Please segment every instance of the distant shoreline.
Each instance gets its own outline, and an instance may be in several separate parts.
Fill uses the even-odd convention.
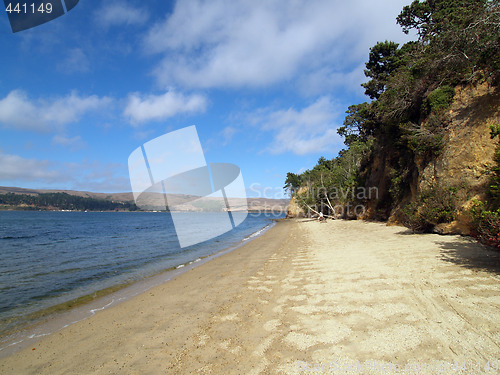
[[[138,207],[135,202],[133,193],[96,193],[81,191],[59,190],[40,190],[11,187],[0,187],[0,210],[5,211],[78,211],[101,212],[131,212],[135,211],[152,212],[158,211],[163,212],[169,212],[169,210],[143,209],[156,207]],[[248,212],[286,212],[290,199],[279,199],[259,197],[251,198],[234,198],[231,212],[243,212],[248,206]],[[194,203],[199,197],[179,194],[174,196],[175,206],[182,202],[183,208],[181,212],[211,212],[209,207],[197,207]],[[213,210],[220,210],[216,206]]]
[[[108,213],[115,212],[148,213],[192,213],[223,212],[244,212],[244,210],[218,211],[171,211],[165,210],[161,211],[145,210],[76,210],[54,209],[35,208],[13,207],[0,207],[0,211],[28,212],[110,212]],[[246,212],[251,213],[275,213],[276,211],[272,209],[250,209],[246,211]]]

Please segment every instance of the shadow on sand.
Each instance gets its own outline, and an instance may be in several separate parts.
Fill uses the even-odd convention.
[[[473,238],[461,238],[463,239],[451,242],[444,242],[436,241],[436,243],[441,249],[441,259],[472,270],[481,270],[500,275],[500,252],[490,247],[477,243]]]
[[[434,242],[441,248],[441,259],[448,262],[473,270],[481,270],[500,275],[500,252],[494,248],[479,243],[471,237],[461,237],[455,241],[451,242],[440,241],[438,240]],[[416,235],[412,230],[403,228],[401,231],[396,233],[398,235]]]

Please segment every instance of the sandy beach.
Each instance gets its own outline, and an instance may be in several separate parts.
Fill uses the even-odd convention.
[[[234,251],[206,263],[115,307],[110,308],[42,339],[33,346],[0,360],[0,374],[261,374],[344,373],[360,374],[415,373],[438,374],[499,373],[500,348],[500,256],[467,237],[411,234],[404,228],[360,221],[330,221],[326,223],[304,220],[292,220],[279,223],[266,233]]]

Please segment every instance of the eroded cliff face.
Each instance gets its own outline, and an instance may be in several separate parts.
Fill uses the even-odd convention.
[[[296,218],[305,217],[305,212],[299,205],[296,196],[293,196],[290,201],[287,208],[287,217]],[[300,190],[299,188],[299,193],[304,191],[305,189],[306,188],[301,188]]]
[[[485,200],[490,180],[490,172],[494,164],[494,155],[499,139],[491,139],[490,125],[500,124],[500,91],[498,87],[493,87],[487,83],[478,85],[472,85],[457,88],[455,97],[449,112],[452,121],[445,134],[443,150],[435,160],[419,170],[418,186],[419,190],[434,182],[447,186],[457,187],[466,193],[460,205],[456,221],[450,225],[439,225],[437,229],[444,233],[457,233],[468,234],[468,217],[464,214],[470,207],[473,199]]]
[[[433,184],[437,184],[444,187],[457,187],[464,192],[459,208],[469,209],[473,198],[484,199],[489,184],[491,168],[494,164],[494,154],[499,141],[490,137],[490,126],[500,124],[500,90],[498,86],[493,86],[488,82],[478,84],[456,87],[454,99],[448,110],[450,122],[444,133],[444,145],[439,155],[431,161],[414,158],[413,165],[401,166],[396,165],[399,155],[392,150],[384,150],[383,145],[376,149],[370,162],[365,169],[365,186],[377,186],[379,190],[379,200],[367,202],[367,219],[383,219],[385,214],[390,224],[400,222],[402,206],[415,199],[419,191]],[[408,185],[404,195],[389,204],[385,202],[390,200],[390,189],[394,168],[408,168],[406,175]],[[439,230],[445,233],[467,233],[466,215],[459,214],[456,222],[451,225],[441,225]]]
[[[418,187],[421,188],[433,182],[441,183],[453,186],[464,186],[472,192],[481,196],[485,193],[489,178],[489,171],[493,165],[493,157],[499,140],[490,138],[490,126],[500,122],[500,90],[496,87],[491,87],[487,82],[476,86],[458,87],[452,104],[449,110],[451,122],[445,133],[443,150],[437,158],[424,167],[419,169]]]

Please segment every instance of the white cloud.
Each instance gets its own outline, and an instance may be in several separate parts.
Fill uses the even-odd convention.
[[[222,143],[224,146],[230,143],[235,134],[238,132],[236,128],[230,126],[226,126],[228,127],[225,127],[221,133],[221,134],[223,138],[223,143]]]
[[[80,162],[65,163],[58,161],[54,161],[25,158],[19,155],[9,154],[0,151],[0,186],[9,186],[30,187],[42,189],[68,189],[99,192],[116,192],[131,191],[130,183],[127,172],[127,167],[125,164],[113,163],[103,163],[99,161],[92,161],[84,160]]]
[[[196,94],[188,96],[172,91],[168,91],[161,95],[150,95],[142,96],[136,93],[129,95],[128,103],[125,109],[124,114],[132,124],[136,125],[143,122],[163,120],[181,113],[189,113],[204,112],[207,106],[207,100],[204,96]]]
[[[0,181],[26,182],[31,181],[38,181],[46,183],[50,183],[59,180],[66,180],[67,178],[54,169],[54,164],[46,160],[30,159],[24,158],[17,155],[7,154],[0,152],[0,165],[2,166],[0,169]]]
[[[86,147],[87,145],[85,141],[84,142],[81,136],[69,137],[62,135],[55,135],[52,140],[52,144],[55,145],[61,145],[69,148],[74,151],[82,149]]]
[[[344,72],[366,60],[369,48],[378,41],[387,39],[402,40],[406,38],[394,21],[396,17],[408,0],[394,0],[383,2],[368,0],[297,0],[286,2],[276,0],[262,1],[234,0],[209,0],[177,1],[174,11],[164,21],[153,26],[145,39],[145,50],[166,55],[154,72],[160,83],[166,86],[174,84],[197,88],[254,86],[259,87],[294,79],[301,75],[324,73],[330,75]]]
[[[365,89],[360,85],[368,80],[364,74],[365,64],[362,63],[345,72],[337,72],[329,67],[324,67],[315,71],[309,72],[302,75],[297,79],[297,86],[302,93],[311,96],[315,96],[335,89],[340,88],[345,92],[363,95]]]
[[[81,48],[73,48],[68,51],[66,58],[61,61],[57,66],[59,70],[69,74],[72,73],[78,72],[80,73],[89,71],[90,67],[90,63],[88,58]]]
[[[270,131],[274,133],[274,138],[272,143],[266,150],[273,154],[279,154],[287,152],[292,152],[298,155],[323,152],[332,152],[332,149],[341,144],[341,139],[337,132],[338,125],[335,122],[339,114],[333,102],[327,97],[322,97],[309,106],[299,110],[292,108],[274,111],[262,110],[250,117],[250,120],[253,124],[258,125],[265,131]]]
[[[64,128],[65,125],[78,121],[85,113],[97,110],[102,108],[110,103],[112,99],[105,97],[99,97],[94,95],[85,97],[79,95],[74,92],[65,97],[50,99],[30,99],[24,91],[20,90],[13,90],[4,98],[0,100],[0,123],[5,128],[20,130],[27,130],[41,132],[47,132],[58,131]]]
[[[139,8],[135,8],[124,2],[111,2],[113,3],[106,2],[106,5],[97,11],[96,10],[97,21],[101,26],[106,27],[121,25],[137,25],[144,24],[149,18],[149,14],[145,9]]]

